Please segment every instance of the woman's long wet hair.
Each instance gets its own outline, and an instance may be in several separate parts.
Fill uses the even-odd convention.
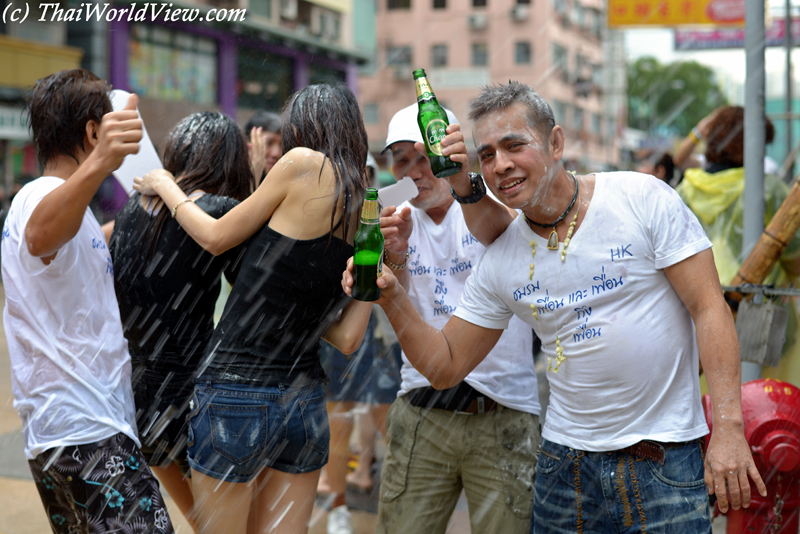
[[[163,161],[164,168],[175,176],[179,186],[186,195],[198,190],[211,194],[230,197],[240,201],[249,196],[255,188],[255,182],[250,165],[244,134],[234,120],[224,114],[216,112],[199,112],[188,116],[179,122],[169,134],[165,145]],[[149,235],[148,249],[154,251],[164,225],[171,215],[168,207],[164,206],[150,222],[147,231]]]
[[[367,137],[359,107],[355,97],[345,84],[309,86],[294,94],[287,103],[283,112],[282,144],[284,153],[296,147],[304,147],[324,154],[332,166],[336,184],[336,194],[331,215],[331,230],[335,228],[337,209],[341,198],[343,208],[342,222],[344,238],[350,235],[350,222],[353,215],[360,209],[366,188],[371,186],[365,170],[368,150]],[[320,178],[325,164],[320,169]]]

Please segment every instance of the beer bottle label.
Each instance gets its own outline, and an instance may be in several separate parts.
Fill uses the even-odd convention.
[[[371,223],[379,220],[379,205],[378,201],[370,200],[365,200],[363,203],[361,215],[361,221],[367,223]]]
[[[432,89],[426,78],[423,77],[416,80],[415,82],[416,86],[416,90],[418,102],[429,99],[435,97]]]
[[[426,128],[426,139],[430,152],[441,157],[442,153],[442,149],[441,142],[446,135],[447,123],[441,119],[433,119],[428,124]]]

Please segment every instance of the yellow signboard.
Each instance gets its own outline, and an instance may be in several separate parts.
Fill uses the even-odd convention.
[[[728,26],[744,26],[745,18],[745,0],[608,0],[608,26],[617,28],[635,26],[652,26],[703,25]]]

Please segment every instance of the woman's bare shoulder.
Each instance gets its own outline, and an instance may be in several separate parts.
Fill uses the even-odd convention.
[[[297,147],[292,149],[282,156],[275,166],[287,170],[291,170],[295,172],[304,172],[316,169],[318,173],[320,168],[326,157],[320,152],[303,147]]]

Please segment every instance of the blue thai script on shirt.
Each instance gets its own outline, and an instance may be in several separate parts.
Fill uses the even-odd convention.
[[[593,296],[599,294],[615,289],[619,286],[623,285],[623,280],[622,275],[618,278],[611,277],[607,278],[603,266],[601,269],[601,275],[593,277],[593,280],[600,283],[596,285],[593,283],[591,287]]]
[[[523,297],[528,296],[536,292],[539,288],[539,283],[538,281],[534,284],[532,283],[514,290],[513,295],[514,300],[517,301],[521,300]]]
[[[471,260],[465,261],[459,261],[458,257],[451,259],[451,264],[450,270],[450,274],[454,275],[458,273],[467,271],[472,269]]]
[[[474,244],[479,244],[479,241],[470,233],[469,233],[462,238],[462,246],[466,246]]]
[[[536,306],[537,314],[544,315],[548,313],[559,309],[564,306],[564,298],[559,299],[551,298],[547,289],[546,294],[543,298],[537,299],[536,303],[539,304]]]
[[[573,335],[573,342],[580,342],[591,339],[594,337],[599,337],[601,334],[601,328],[594,328],[588,327],[588,322],[583,322],[585,323],[575,328],[579,332]]]
[[[630,250],[631,244],[627,244],[629,245],[618,247],[610,250],[611,254],[611,258],[612,262],[616,259],[622,259],[628,256],[633,257],[633,253]]]

